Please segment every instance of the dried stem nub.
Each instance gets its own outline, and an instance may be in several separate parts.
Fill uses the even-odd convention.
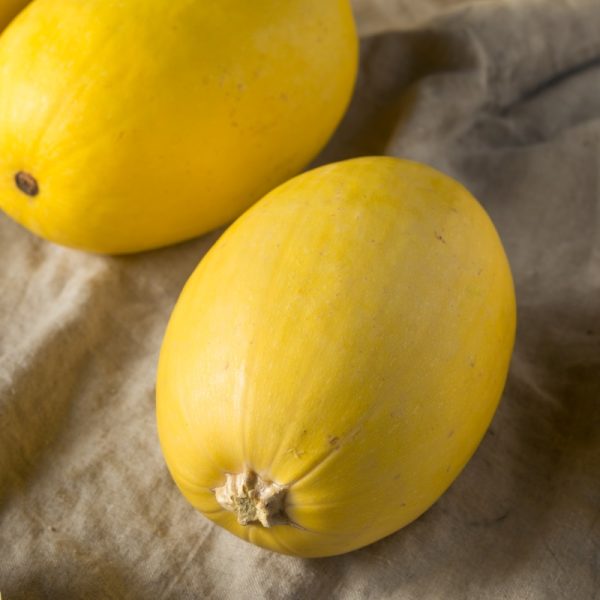
[[[258,523],[267,528],[279,524],[288,524],[289,520],[284,511],[284,504],[287,487],[263,479],[253,471],[248,470],[239,474],[227,474],[225,485],[215,489],[215,496],[220,505],[227,510],[235,514],[239,523],[244,526]]]

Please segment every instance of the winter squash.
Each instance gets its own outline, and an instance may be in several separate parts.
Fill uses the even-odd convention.
[[[379,539],[415,520],[449,487],[476,449],[493,416],[505,382],[515,334],[515,299],[510,269],[500,240],[486,212],[461,184],[429,167],[408,161],[381,157],[356,159],[322,167],[299,176],[275,189],[234,223],[204,258],[185,286],[169,322],[160,357],[157,385],[157,415],[160,440],[169,470],[184,496],[211,520],[240,537],[271,550],[307,557],[344,553]]]
[[[157,247],[190,238],[232,221],[262,195],[303,168],[323,146],[341,118],[350,99],[357,68],[357,39],[349,0],[233,0],[226,2],[191,2],[187,0],[36,0],[0,37],[0,209],[38,235],[64,245],[101,253],[126,253]]]

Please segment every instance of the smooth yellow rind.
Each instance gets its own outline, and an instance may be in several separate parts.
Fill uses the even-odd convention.
[[[455,181],[424,165],[390,158],[363,158],[326,166],[298,177],[279,187],[246,213],[217,242],[188,281],[172,315],[161,352],[157,388],[157,419],[162,447],[174,480],[191,503],[234,534],[273,550],[304,556],[322,556],[345,552],[367,544],[397,530],[421,514],[444,492],[472,455],[493,416],[504,385],[514,340],[515,304],[512,279],[502,245],[488,216],[470,194]],[[250,468],[264,478],[289,487],[286,512],[297,526],[240,526],[232,513],[221,512],[211,490],[224,484],[225,473],[238,473]]]
[[[193,237],[229,222],[276,185],[298,172],[322,147],[338,123],[348,103],[356,76],[358,45],[349,0],[228,0],[215,3],[190,0],[36,0],[0,37],[0,207],[28,229],[54,242],[96,252],[125,253],[161,246]],[[38,180],[40,193],[32,199],[15,186],[15,174],[23,170]]]

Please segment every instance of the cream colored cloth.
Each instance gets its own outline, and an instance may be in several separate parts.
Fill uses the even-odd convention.
[[[519,328],[512,369],[500,409],[478,452],[453,486],[431,510],[405,529],[362,550],[330,559],[304,560],[273,554],[240,541],[194,512],[170,481],[157,441],[154,411],[155,366],[165,325],[182,285],[218,234],[167,249],[125,258],[96,257],[58,247],[35,238],[0,216],[0,590],[4,600],[21,598],[392,599],[600,599],[600,0],[486,0],[450,10],[442,0],[363,0],[355,4],[363,37],[361,74],[350,113],[319,162],[366,154],[391,154],[426,161],[464,182],[486,207],[498,227],[513,266],[519,303]]]

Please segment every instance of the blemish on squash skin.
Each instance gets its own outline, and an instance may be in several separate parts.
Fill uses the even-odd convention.
[[[340,447],[340,440],[338,436],[330,436],[332,435],[328,436],[328,442],[332,447],[336,448],[336,449]]]
[[[455,432],[453,428],[452,430],[450,430],[448,434],[448,438],[451,438],[454,434]]]
[[[442,234],[436,231],[435,230],[434,234],[437,240],[441,241],[444,244],[446,244],[446,241]]]
[[[295,458],[300,459],[305,453],[306,452],[302,450],[298,450],[297,448],[291,448],[286,451],[286,454],[292,454]]]

